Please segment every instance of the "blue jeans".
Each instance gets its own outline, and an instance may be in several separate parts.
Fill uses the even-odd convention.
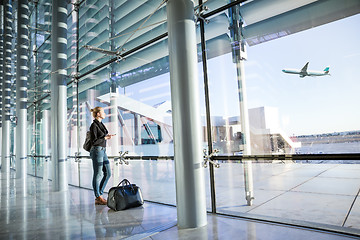
[[[107,156],[105,147],[95,146],[93,146],[90,151],[90,155],[92,160],[94,173],[92,183],[95,195],[97,197],[101,196],[103,193],[106,185],[111,175],[111,171],[109,161]]]

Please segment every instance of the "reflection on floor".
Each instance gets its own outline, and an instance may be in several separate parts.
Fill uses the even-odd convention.
[[[295,221],[307,222],[311,224],[322,224],[348,228],[360,232],[360,198],[359,194],[360,184],[360,164],[352,164],[326,163],[294,163],[290,162],[282,163],[264,163],[256,162],[252,163],[254,192],[253,206],[246,205],[244,177],[244,164],[233,161],[231,162],[220,162],[220,168],[214,169],[215,181],[216,203],[217,212],[237,216],[247,214],[284,219]],[[116,185],[120,182],[122,178],[126,178],[142,187],[144,198],[148,200],[174,205],[176,204],[176,195],[174,161],[162,160],[143,161],[131,160],[129,165],[116,165],[111,162],[113,175],[109,181],[108,187]],[[79,172],[81,172],[80,186],[91,189],[92,170],[91,160],[82,160],[81,165],[73,161],[71,163],[71,184],[79,186]],[[207,204],[207,210],[211,211],[210,176],[208,168],[204,168],[204,178],[206,186]]]
[[[178,229],[176,222],[176,208],[147,202],[141,207],[118,212],[114,212],[105,206],[98,206],[94,205],[93,191],[70,186],[67,192],[52,192],[50,182],[45,182],[38,178],[29,176],[25,182],[15,178],[15,173],[9,174],[0,173],[0,239],[113,239],[237,239],[353,239],[345,236],[278,225],[238,219],[209,214],[207,226],[195,229]]]

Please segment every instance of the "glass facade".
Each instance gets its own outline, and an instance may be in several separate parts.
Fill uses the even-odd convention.
[[[235,216],[244,216],[256,219],[275,219],[279,222],[297,221],[301,225],[322,224],[359,229],[359,195],[360,115],[358,109],[360,98],[356,91],[360,87],[355,70],[360,63],[360,31],[355,26],[360,20],[359,13],[346,7],[357,1],[348,1],[345,7],[332,6],[320,13],[316,10],[323,2],[286,6],[281,10],[269,10],[272,4],[253,1],[210,0],[196,1],[195,13],[202,12],[196,24],[198,53],[198,76],[204,155],[214,154],[209,159],[220,166],[207,163],[204,169],[208,211]],[[107,190],[125,178],[141,186],[146,200],[172,205],[176,205],[175,188],[174,153],[169,62],[169,53],[173,50],[168,48],[166,3],[161,0],[138,1],[85,0],[68,3],[67,76],[67,122],[68,184],[91,189],[92,163],[88,153],[82,147],[87,132],[93,119],[89,110],[97,106],[103,107],[107,116],[104,122],[110,134],[117,134],[108,143],[107,150],[112,171]],[[30,2],[30,37],[28,99],[28,174],[48,179],[52,179],[50,130],[51,28],[51,0]],[[318,198],[326,196],[322,208],[335,208],[330,213],[335,218],[323,219],[324,212],[318,209]],[[307,74],[319,74],[323,76],[304,76],[301,70],[308,65]],[[247,202],[246,195],[250,188],[255,198]],[[309,16],[307,20],[298,20],[304,15]],[[329,65],[331,77],[325,68]],[[11,165],[16,169],[16,162]]]

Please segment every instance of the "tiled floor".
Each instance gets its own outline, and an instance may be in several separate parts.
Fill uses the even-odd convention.
[[[118,212],[114,212],[105,206],[95,206],[93,192],[88,190],[70,186],[67,192],[53,192],[50,187],[50,183],[34,177],[29,176],[25,184],[20,180],[14,178],[13,172],[8,176],[0,173],[0,239],[157,239],[270,239],[354,239],[343,235],[338,235],[317,231],[312,231],[300,228],[288,227],[283,225],[269,224],[261,222],[251,221],[209,214],[207,226],[195,229],[178,229],[176,222],[176,208],[147,202],[141,207]]]
[[[221,167],[214,170],[215,178],[216,206],[217,212],[231,215],[254,214],[291,220],[312,222],[318,224],[327,224],[339,227],[346,227],[360,230],[360,198],[358,194],[360,187],[360,164],[337,164],[267,163],[252,163],[253,172],[254,198],[253,206],[247,206],[245,198],[243,164],[235,162],[220,163]],[[113,166],[113,175],[109,181],[108,188],[118,184],[122,178],[126,178],[142,187],[144,198],[152,201],[176,205],[176,195],[174,161],[158,160],[160,161],[130,161],[130,165],[123,165]],[[77,173],[81,171],[81,178],[80,183],[82,187],[91,188],[92,167],[90,161],[83,160],[78,170],[78,164],[71,162],[72,178],[72,184],[79,185]],[[204,168],[204,175],[206,187],[207,210],[211,212],[211,201],[209,168]]]

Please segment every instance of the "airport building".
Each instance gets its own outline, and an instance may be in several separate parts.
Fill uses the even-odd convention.
[[[0,124],[1,165],[0,178],[0,239],[307,239],[360,239],[360,142],[359,83],[356,71],[360,63],[360,0],[350,0],[139,0],[2,0],[0,7]],[[93,160],[83,146],[93,118],[91,109],[102,107],[106,116],[102,122],[113,137],[105,142],[111,171],[103,196],[107,199],[109,190],[125,179],[140,187],[144,201],[142,206],[116,212],[105,205],[97,205],[93,189]]]

